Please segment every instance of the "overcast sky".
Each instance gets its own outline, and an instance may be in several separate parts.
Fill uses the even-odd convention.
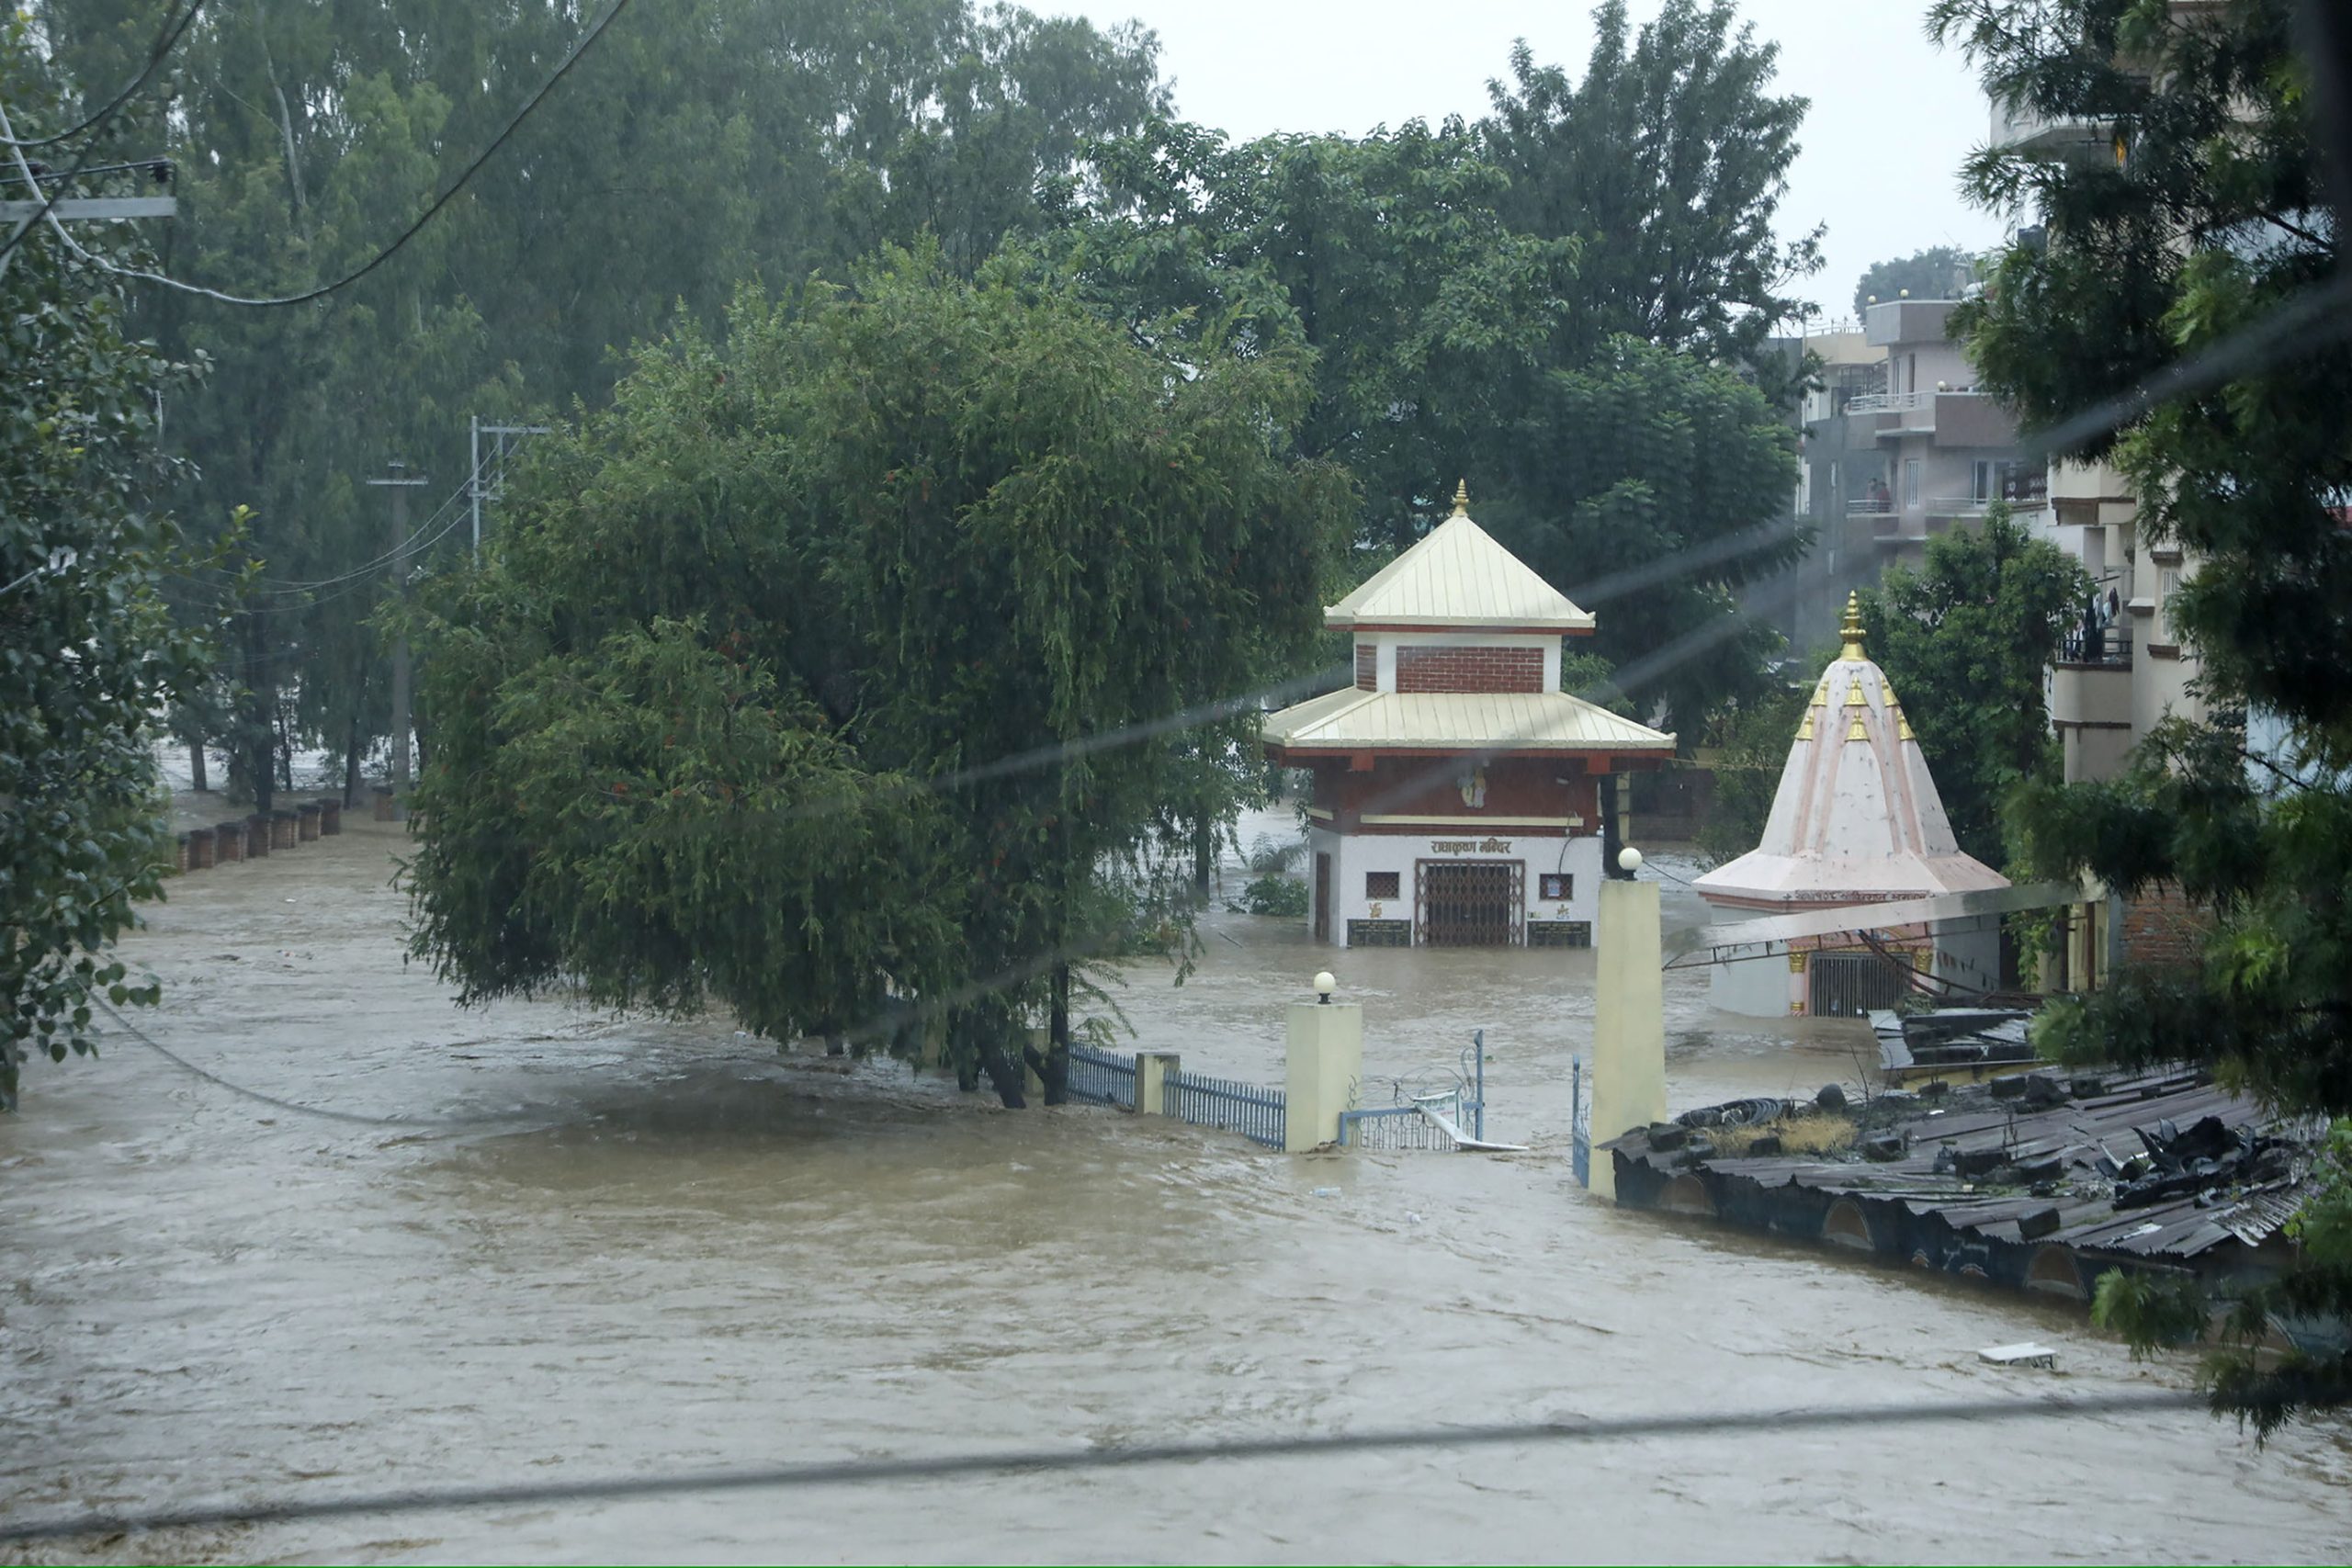
[[[1037,9],[1082,12],[1102,24],[1132,17],[1158,32],[1181,115],[1244,139],[1280,130],[1361,134],[1378,124],[1485,112],[1488,79],[1506,75],[1511,41],[1525,37],[1540,62],[1564,64],[1579,79],[1592,41],[1589,1],[1374,0],[1031,0]],[[1962,60],[1928,43],[1921,28],[1925,0],[1740,0],[1758,36],[1781,43],[1777,88],[1812,100],[1778,220],[1784,238],[1826,222],[1826,266],[1802,288],[1834,318],[1849,314],[1855,280],[1871,263],[1944,243],[1982,249],[2000,240],[2002,224],[1964,204],[1954,188],[1958,164],[1988,133],[1987,106]],[[1656,13],[1658,0],[1630,0],[1636,23]]]

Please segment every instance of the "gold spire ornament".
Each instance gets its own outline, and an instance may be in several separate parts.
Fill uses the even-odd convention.
[[[1898,733],[1900,740],[1916,741],[1916,737],[1905,716],[1898,715]]]
[[[1466,489],[1466,478],[1457,480],[1457,488],[1453,497],[1452,516],[1457,518],[1468,516],[1468,498]]]
[[[1858,592],[1850,592],[1840,629],[1843,645],[1839,659],[1849,661],[1862,661],[1865,658],[1862,646],[1864,634],[1860,617]]]
[[[1852,721],[1846,739],[1849,741],[1860,739],[1867,741],[1868,736],[1862,718],[1858,715]]]
[[[1808,709],[1804,717],[1796,739],[1801,741],[1809,741],[1815,738],[1815,728],[1812,712]]]
[[[1849,683],[1844,705],[1849,707],[1860,707],[1866,706],[1866,701],[1859,682]]]

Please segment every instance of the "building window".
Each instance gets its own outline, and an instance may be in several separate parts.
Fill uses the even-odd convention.
[[[1921,458],[1905,459],[1903,469],[1904,484],[1904,503],[1906,509],[1917,509],[1920,503]]]
[[[1566,901],[1574,899],[1573,874],[1544,874],[1540,877],[1540,897],[1547,901]]]
[[[1400,896],[1400,873],[1394,871],[1367,873],[1365,878],[1365,897],[1372,899],[1392,899]]]
[[[1972,501],[1981,506],[1993,499],[1995,491],[1995,464],[1990,460],[1979,459],[1972,462]]]
[[[2181,640],[2178,625],[2175,615],[2175,596],[2180,586],[2179,569],[2167,567],[2159,570],[2157,614],[2158,623],[2164,641],[2177,646]]]

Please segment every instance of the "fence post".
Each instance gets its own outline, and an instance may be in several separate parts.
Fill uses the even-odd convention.
[[[1594,1020],[1589,1131],[1594,1150],[1589,1189],[1597,1195],[1614,1200],[1613,1160],[1599,1145],[1664,1117],[1666,1110],[1659,885],[1611,877],[1601,881],[1596,937],[1598,978]],[[1640,866],[1640,852],[1627,847],[1619,862],[1628,872]]]
[[[1355,1108],[1362,1084],[1363,1016],[1361,1005],[1321,1002],[1291,1004],[1286,1034],[1284,1151],[1304,1152],[1338,1140],[1340,1113]]]
[[[1181,1069],[1181,1056],[1178,1053],[1157,1052],[1138,1052],[1136,1056],[1135,1098],[1134,1111],[1136,1114],[1165,1115],[1165,1081],[1168,1076]]]

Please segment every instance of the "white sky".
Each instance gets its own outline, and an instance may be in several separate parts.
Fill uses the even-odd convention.
[[[1160,35],[1162,73],[1172,79],[1179,114],[1243,139],[1280,130],[1360,134],[1378,124],[1485,112],[1487,79],[1507,75],[1511,41],[1525,37],[1540,62],[1562,64],[1580,79],[1591,39],[1589,0],[1047,0],[1036,9],[1081,12],[1104,24],[1134,17]],[[1849,315],[1855,279],[1872,262],[1946,243],[1979,249],[1999,242],[2002,224],[1964,204],[1954,187],[1959,164],[1988,133],[1987,106],[1962,60],[1930,44],[1921,28],[1925,0],[1740,0],[1740,13],[1781,48],[1775,89],[1812,100],[1778,218],[1784,239],[1824,221],[1826,266],[1800,289],[1834,317]],[[1635,24],[1656,13],[1658,0],[1630,0]]]

